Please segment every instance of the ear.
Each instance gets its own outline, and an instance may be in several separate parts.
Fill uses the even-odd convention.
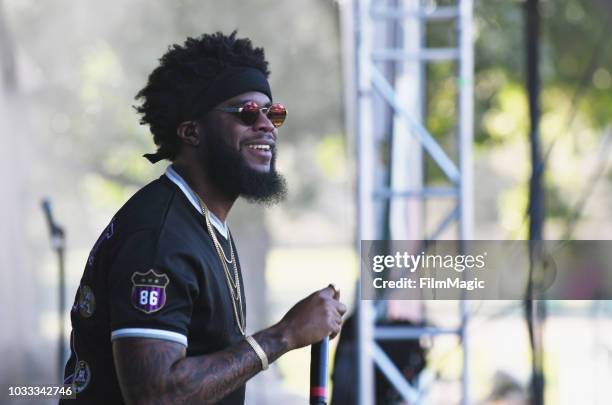
[[[188,145],[194,146],[198,146],[200,143],[200,134],[201,130],[197,122],[193,121],[186,121],[179,124],[177,128],[177,135],[181,141]]]

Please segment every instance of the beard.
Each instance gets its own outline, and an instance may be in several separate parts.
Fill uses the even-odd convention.
[[[211,130],[205,136],[206,142],[206,169],[215,185],[225,194],[232,197],[242,196],[250,202],[260,203],[268,206],[273,205],[285,199],[287,194],[286,182],[283,176],[277,172],[275,167],[276,157],[276,149],[272,149],[272,155],[269,172],[260,172],[250,167],[240,152],[230,146]]]

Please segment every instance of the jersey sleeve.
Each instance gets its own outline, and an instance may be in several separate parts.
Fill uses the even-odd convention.
[[[190,322],[194,304],[199,292],[197,277],[197,261],[182,249],[183,243],[170,237],[159,238],[151,231],[140,231],[126,239],[119,249],[108,274],[111,340],[128,337],[145,337],[173,341],[187,346],[188,326]]]

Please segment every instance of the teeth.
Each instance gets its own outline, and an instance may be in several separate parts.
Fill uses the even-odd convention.
[[[246,145],[250,148],[253,149],[266,150],[266,151],[270,150],[270,145],[254,144],[250,145]]]

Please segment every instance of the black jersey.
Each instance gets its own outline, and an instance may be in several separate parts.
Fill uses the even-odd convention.
[[[238,327],[224,271],[206,227],[204,217],[196,208],[184,182],[180,184],[176,181],[177,173],[169,169],[174,178],[167,173],[138,191],[115,215],[94,246],[87,261],[71,312],[72,330],[70,340],[71,356],[65,367],[65,383],[74,385],[77,400],[66,400],[66,404],[123,404],[114,365],[111,341],[125,337],[146,337],[169,340],[185,345],[187,356],[196,356],[222,350],[241,341],[243,337]],[[244,404],[244,385],[221,400],[222,404]],[[225,238],[215,227],[218,239],[228,258],[232,241]],[[242,296],[243,310],[246,317],[244,291]]]

